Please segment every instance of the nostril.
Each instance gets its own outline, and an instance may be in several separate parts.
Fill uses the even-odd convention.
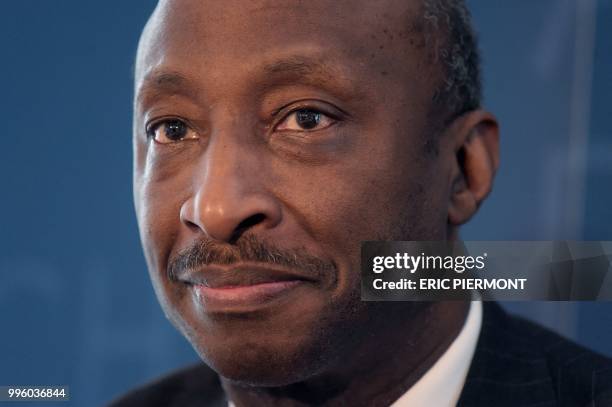
[[[200,226],[199,226],[195,223],[189,220],[184,220],[183,222],[187,227],[193,231],[197,231],[200,230]]]
[[[259,213],[247,218],[238,224],[233,233],[231,237],[229,242],[233,244],[247,231],[251,228],[263,222],[266,218],[265,214]]]

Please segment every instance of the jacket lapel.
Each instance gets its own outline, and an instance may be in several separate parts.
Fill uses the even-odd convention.
[[[458,405],[462,407],[493,406],[536,406],[541,407],[556,406],[554,386],[545,355],[539,351],[528,334],[524,337],[525,331],[514,329],[513,318],[507,315],[499,305],[493,302],[484,302],[483,307],[483,323],[475,353]]]

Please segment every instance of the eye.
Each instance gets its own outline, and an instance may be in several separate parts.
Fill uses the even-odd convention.
[[[292,112],[286,116],[283,120],[276,128],[276,130],[283,131],[314,131],[323,129],[333,125],[336,121],[329,116],[315,109],[300,109]]]
[[[166,120],[160,121],[151,125],[147,131],[147,137],[154,140],[156,142],[162,144],[167,144],[177,142],[188,139],[197,139],[198,137],[197,133],[190,128],[184,121],[177,119],[168,119]]]

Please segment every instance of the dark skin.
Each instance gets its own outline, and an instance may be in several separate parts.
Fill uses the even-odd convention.
[[[225,391],[236,405],[388,405],[398,398],[431,366],[455,338],[465,320],[468,304],[460,302],[416,303],[368,303],[360,301],[360,242],[367,240],[455,240],[458,226],[467,221],[490,191],[498,160],[498,125],[493,115],[478,109],[455,118],[439,135],[432,135],[431,97],[443,74],[424,48],[419,1],[342,2],[336,0],[296,1],[223,1],[179,0],[161,2],[145,30],[139,48],[136,69],[134,117],[134,196],[141,237],[154,289],[167,316],[188,339],[205,362],[221,375]],[[216,253],[242,253],[240,248],[254,240],[302,261],[273,266],[305,278],[281,293],[249,302],[227,303],[202,300],[192,285],[168,275],[182,253],[202,241]],[[230,273],[233,267],[273,267],[239,257],[224,264],[207,264],[197,268],[203,277]]]

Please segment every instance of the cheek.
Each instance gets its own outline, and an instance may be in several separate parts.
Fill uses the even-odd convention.
[[[423,201],[424,190],[418,182],[403,175],[404,169],[390,162],[369,163],[356,159],[339,164],[311,167],[306,170],[286,169],[283,174],[293,174],[293,183],[281,178],[278,185],[283,187],[280,193],[290,205],[288,210],[296,217],[318,247],[335,261],[339,271],[334,297],[354,296],[360,289],[360,264],[361,242],[369,240],[400,240],[423,235],[422,231],[417,232],[417,226],[407,221],[417,219],[426,222],[419,203]]]
[[[165,269],[168,256],[179,243],[178,239],[181,227],[180,214],[182,203],[186,201],[190,189],[193,166],[189,164],[197,152],[197,148],[186,149],[177,147],[165,149],[153,146],[146,148],[142,146],[134,178],[134,196],[140,235],[148,265],[150,271]]]
[[[157,182],[147,177],[143,177],[135,183],[135,195],[139,230],[145,256],[150,273],[155,283],[164,276],[168,257],[172,250],[178,234],[180,223],[179,213],[181,204],[177,193],[172,193],[177,188],[167,182]]]
[[[186,328],[182,315],[186,299],[186,290],[178,284],[171,282],[166,276],[168,258],[177,243],[180,226],[179,212],[181,199],[177,199],[177,194],[169,193],[173,191],[173,187],[163,182],[159,183],[143,180],[135,184],[135,196],[137,200],[137,216],[140,235],[151,281],[158,300],[166,316],[180,331],[185,332]]]
[[[318,227],[325,240],[335,245],[338,252],[349,253],[352,259],[359,259],[361,241],[372,240],[396,240],[405,238],[406,234],[402,233],[406,228],[405,221],[420,210],[413,204],[419,200],[413,198],[419,194],[420,188],[410,185],[393,183],[386,181],[372,173],[362,173],[355,177],[336,177],[333,182],[328,182],[318,189],[318,196],[323,197],[308,209],[312,211],[312,217],[316,216]]]

